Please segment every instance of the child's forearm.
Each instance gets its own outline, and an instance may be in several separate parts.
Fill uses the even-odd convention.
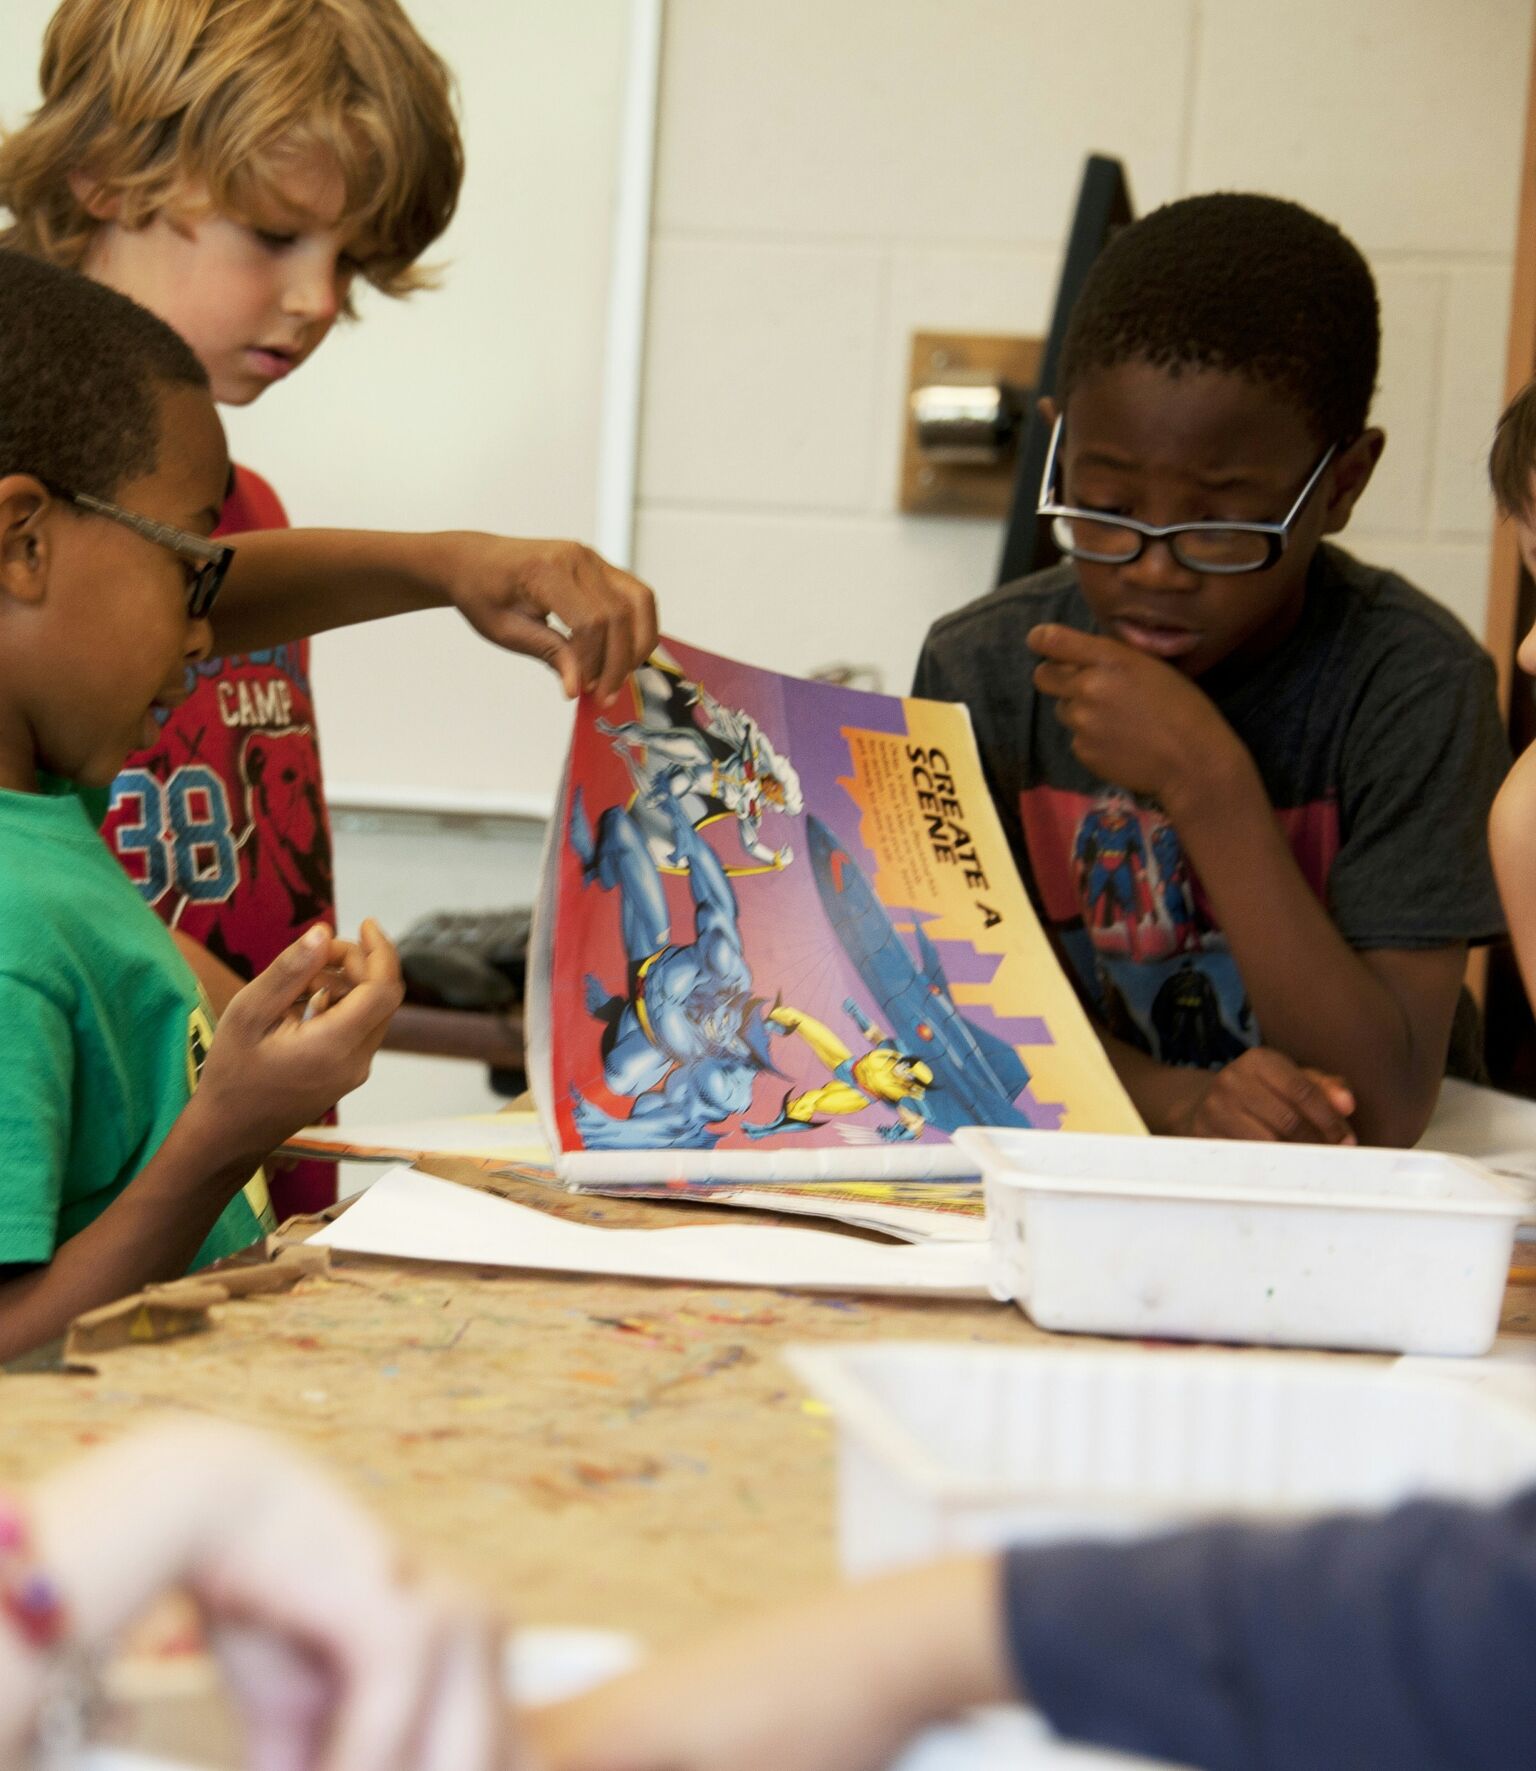
[[[993,1555],[965,1555],[872,1584],[870,1611],[881,1605],[892,1644],[887,1670],[893,1703],[898,1690],[905,1690],[914,1725],[922,1727],[978,1705],[1029,1701],[1008,1655],[1003,1594],[1003,1565]],[[918,1659],[912,1656],[911,1623],[918,1616],[935,1626]]]
[[[1016,1695],[1009,1660],[1000,1562],[993,1556],[967,1556],[840,1589],[784,1612],[770,1613],[718,1632],[699,1647],[646,1666],[609,1685],[527,1717],[535,1757],[549,1771],[883,1771],[914,1732],[974,1705],[1005,1701]]]
[[[58,1337],[77,1315],[135,1292],[145,1285],[181,1277],[228,1203],[251,1176],[265,1153],[232,1154],[212,1113],[200,1107],[195,1093],[157,1152],[127,1187],[94,1221],[58,1247],[48,1264],[0,1284],[0,1361]]]
[[[432,553],[444,538],[424,535],[326,529],[294,529],[254,532],[238,537],[235,556],[214,614],[216,649],[222,654],[251,652],[318,633],[400,613],[447,606],[450,601],[432,568]]]
[[[519,539],[462,531],[409,534],[330,530],[286,530],[242,535],[216,614],[214,644],[219,653],[247,652],[384,616],[452,605],[488,642],[536,658],[557,674],[569,698],[588,688],[609,702],[657,642],[655,599],[642,583],[582,544],[565,540]]]
[[[1356,1096],[1355,1127],[1363,1143],[1410,1144],[1420,1135],[1436,1100],[1465,949],[1362,955],[1350,948],[1300,871],[1249,754],[1236,742],[1230,757],[1206,758],[1188,783],[1165,794],[1163,801],[1236,959],[1264,1040],[1301,1064],[1344,1077]]]

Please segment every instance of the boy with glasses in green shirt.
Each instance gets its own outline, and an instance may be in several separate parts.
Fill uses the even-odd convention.
[[[1121,1077],[1153,1130],[1186,1134],[1410,1144],[1423,1132],[1446,1067],[1475,1069],[1475,1020],[1461,990],[1467,947],[1502,932],[1484,828],[1507,759],[1489,660],[1452,616],[1394,574],[1365,566],[1324,539],[1343,530],[1384,446],[1368,419],[1378,360],[1377,294],[1363,257],[1337,229],[1293,203],[1228,193],[1177,201],[1125,230],[1102,254],[1076,307],[1062,359],[1060,404],[1039,506],[1067,560],[938,621],[923,646],[914,692],[969,704],[995,796],[1022,871],[1074,970]]]
[[[209,615],[234,549],[212,540],[230,470],[205,371],[175,332],[122,296],[70,273],[0,250],[0,1359],[57,1335],[75,1314],[244,1247],[272,1223],[260,1164],[270,1151],[363,1080],[401,994],[397,958],[381,931],[366,923],[358,945],[337,941],[325,926],[309,931],[233,999],[216,1032],[192,971],[99,837],[93,812],[130,751],[153,736],[159,715],[185,697],[187,668],[209,656]]]

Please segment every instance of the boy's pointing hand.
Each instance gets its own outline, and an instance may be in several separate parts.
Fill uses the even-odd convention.
[[[1056,715],[1072,736],[1072,749],[1085,768],[1104,781],[1168,802],[1186,782],[1209,777],[1212,762],[1241,743],[1212,701],[1196,683],[1169,664],[1114,638],[1086,633],[1060,625],[1046,623],[1030,630],[1026,643],[1041,659],[1032,676],[1037,690],[1056,699]]]
[[[586,546],[573,541],[513,539],[478,533],[453,535],[441,589],[477,631],[497,645],[541,659],[557,673],[569,698],[591,689],[605,704],[615,698],[626,677],[653,651],[659,633],[655,601],[648,587]]]

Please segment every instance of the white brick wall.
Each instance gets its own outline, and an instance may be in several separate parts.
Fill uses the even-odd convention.
[[[1378,414],[1390,446],[1346,540],[1361,553],[1404,570],[1481,631],[1489,516],[1481,467],[1501,391],[1533,0],[927,0],[668,0],[637,549],[639,568],[661,591],[668,627],[695,640],[796,670],[838,659],[881,666],[888,688],[903,689],[928,621],[989,586],[1000,538],[995,524],[900,517],[894,505],[909,335],[915,328],[1039,332],[1047,321],[1082,158],[1097,149],[1125,159],[1138,211],[1197,189],[1259,189],[1297,198],[1336,220],[1366,249],[1381,283],[1385,336]]]

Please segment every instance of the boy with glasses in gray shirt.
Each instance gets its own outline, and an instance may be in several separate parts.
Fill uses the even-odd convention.
[[[969,705],[995,798],[1026,882],[1077,976],[1116,1067],[1152,1130],[1201,1135],[1411,1144],[1424,1129],[1446,1067],[1475,1069],[1475,1023],[1461,989],[1467,947],[1502,932],[1484,828],[1507,759],[1490,661],[1452,615],[1394,574],[1361,564],[1325,539],[1344,528],[1385,444],[1367,421],[1378,361],[1377,293],[1363,257],[1335,227],[1293,203],[1231,193],[1180,200],[1126,229],[1101,255],[1076,307],[1063,354],[1060,402],[1039,506],[1067,560],[939,620],[925,640],[913,692]]]

